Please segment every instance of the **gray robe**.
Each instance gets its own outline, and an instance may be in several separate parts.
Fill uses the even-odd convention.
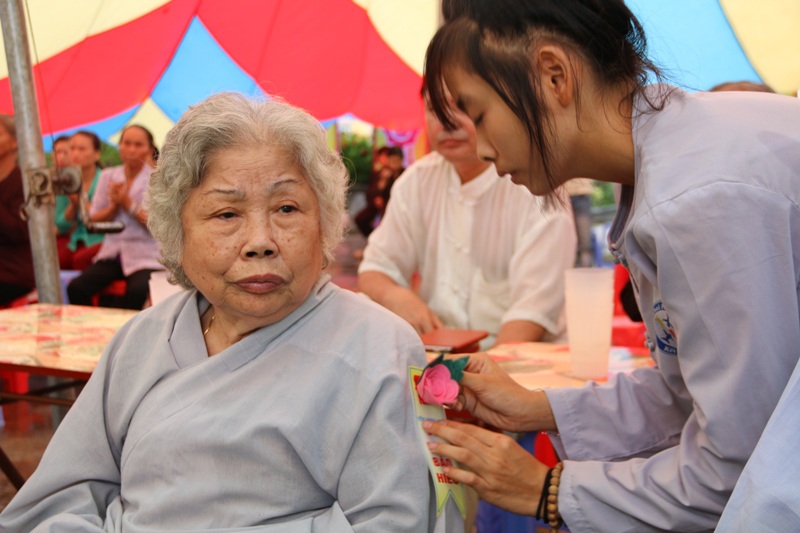
[[[642,112],[638,105],[632,121],[636,163],[636,187],[624,189],[610,237],[612,252],[628,264],[656,366],[617,376],[604,385],[591,384],[581,389],[551,389],[547,393],[560,433],[561,457],[566,459],[559,489],[559,511],[572,532],[639,533],[669,531],[691,532],[713,530],[732,491],[800,357],[800,104],[793,98],[761,93],[686,93],[675,89],[660,112]],[[794,443],[784,439],[774,441],[795,456]],[[765,531],[763,522],[751,530]]]
[[[406,367],[425,364],[421,340],[405,322],[362,297],[343,290],[323,279],[300,307],[280,322],[263,328],[209,359],[201,334],[199,315],[210,305],[196,292],[179,294],[131,319],[113,338],[91,378],[50,443],[36,472],[0,516],[0,530],[11,532],[89,532],[224,531],[228,532],[397,531],[455,530],[463,527],[452,503],[437,523],[425,457],[415,429]]]

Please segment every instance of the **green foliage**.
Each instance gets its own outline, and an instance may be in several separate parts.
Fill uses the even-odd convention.
[[[615,205],[614,193],[612,184],[608,182],[594,181],[594,190],[592,196],[592,206],[597,207]]]
[[[101,146],[100,164],[105,168],[121,165],[122,163],[118,150],[113,146],[102,141]]]
[[[369,138],[351,133],[343,133],[340,138],[341,154],[344,162],[350,174],[351,183],[357,183],[364,184],[368,183],[372,168],[373,156],[373,148],[371,140]]]
[[[100,162],[104,169],[105,168],[121,165],[122,163],[117,148],[104,142],[101,142],[101,149]],[[52,166],[54,161],[52,152],[45,153],[47,165]]]

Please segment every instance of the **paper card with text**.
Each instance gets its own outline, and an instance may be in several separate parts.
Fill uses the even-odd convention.
[[[444,510],[448,498],[452,498],[464,519],[466,515],[466,506],[464,490],[462,484],[452,479],[443,472],[443,466],[458,466],[455,462],[448,458],[434,454],[428,449],[427,441],[439,439],[427,434],[421,425],[426,421],[437,421],[445,419],[444,407],[426,404],[421,401],[417,392],[416,385],[423,373],[423,368],[417,367],[409,367],[409,378],[412,394],[418,436],[426,453],[429,468],[435,489],[438,515]]]

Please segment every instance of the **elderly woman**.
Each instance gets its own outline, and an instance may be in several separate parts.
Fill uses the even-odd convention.
[[[70,162],[81,169],[81,192],[69,195],[57,197],[56,223],[59,228],[69,225],[74,227],[65,251],[59,250],[59,259],[62,269],[85,270],[92,264],[92,260],[99,250],[103,239],[103,234],[95,233],[90,233],[80,215],[80,203],[82,195],[85,204],[90,208],[101,177],[102,167],[100,162],[102,143],[99,137],[91,131],[81,130],[72,135],[68,140]],[[58,204],[66,199],[63,210],[59,210]]]
[[[341,234],[347,174],[339,158],[327,149],[320,125],[306,113],[278,101],[255,103],[233,93],[215,96],[188,111],[169,134],[150,186],[150,229],[163,248],[163,261],[178,283],[188,289],[137,315],[113,339],[84,391],[59,428],[37,470],[0,517],[0,530],[12,532],[47,531],[431,531],[464,527],[451,507],[437,519],[423,448],[415,429],[407,366],[425,364],[422,343],[407,323],[367,299],[334,286],[325,272]]]

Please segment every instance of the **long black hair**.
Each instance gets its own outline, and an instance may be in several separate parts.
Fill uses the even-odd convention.
[[[455,126],[447,102],[443,76],[447,68],[458,67],[483,79],[500,97],[525,126],[529,137],[532,150],[538,152],[552,189],[556,185],[551,166],[553,150],[552,141],[546,134],[552,127],[537,76],[531,65],[532,52],[536,44],[544,40],[556,42],[585,61],[602,87],[626,87],[625,100],[632,100],[636,94],[641,94],[649,79],[662,80],[661,72],[646,56],[646,39],[642,26],[622,0],[443,0],[442,8],[446,23],[437,31],[427,50],[424,81],[432,110],[446,127]],[[651,101],[645,96],[647,102],[654,110],[663,104],[659,101]],[[580,104],[576,85],[576,106]]]

